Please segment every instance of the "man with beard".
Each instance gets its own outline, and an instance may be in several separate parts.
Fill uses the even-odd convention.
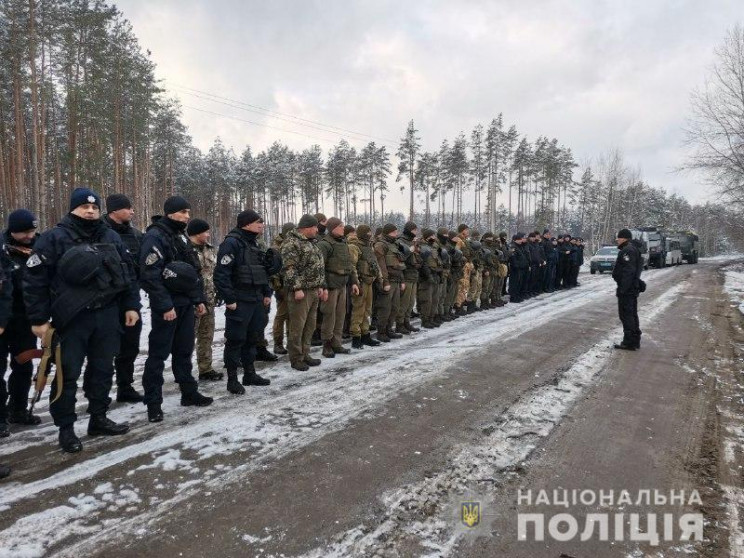
[[[203,316],[206,312],[205,303],[206,299],[199,273],[198,259],[185,234],[190,217],[190,204],[181,196],[172,196],[164,202],[164,216],[149,227],[143,239],[139,259],[141,285],[149,295],[152,318],[152,327],[149,337],[149,349],[142,380],[145,393],[144,399],[150,423],[163,421],[162,402],[163,373],[166,359],[171,356],[173,374],[181,391],[181,406],[209,406],[214,400],[198,392],[198,385],[192,374],[192,357],[195,341],[195,315]]]
[[[61,363],[57,364],[64,373],[60,383],[59,373],[55,374],[51,388],[49,409],[55,424],[59,429],[59,444],[64,451],[74,453],[82,450],[82,445],[74,431],[77,382],[82,370],[83,362],[87,359],[83,388],[89,403],[88,435],[121,435],[129,430],[128,424],[117,424],[106,416],[110,400],[109,396],[114,372],[113,361],[120,344],[119,312],[124,311],[126,327],[134,326],[139,317],[140,302],[138,285],[131,273],[132,265],[129,254],[119,235],[110,229],[100,218],[101,198],[88,188],[77,188],[72,192],[68,215],[55,227],[40,235],[27,262],[23,283],[24,300],[33,333],[49,347],[55,338],[59,340]]]
[[[114,361],[117,389],[117,402],[139,403],[143,401],[143,396],[134,389],[134,363],[139,353],[142,327],[142,321],[138,320],[133,326],[126,326],[124,312],[120,316],[120,323],[122,330],[120,350]],[[104,222],[116,232],[121,238],[128,251],[133,262],[133,273],[135,278],[139,279],[139,266],[134,263],[138,257],[143,234],[130,224],[134,214],[131,202],[124,194],[111,194],[106,200],[106,206],[107,214],[103,217]]]
[[[32,415],[26,410],[32,380],[33,364],[31,360],[21,364],[14,358],[27,351],[36,349],[37,341],[32,331],[24,303],[22,283],[27,261],[30,256],[37,237],[38,222],[34,214],[25,209],[18,209],[9,214],[7,228],[3,234],[3,250],[9,270],[6,271],[6,280],[9,284],[2,287],[7,288],[12,287],[12,303],[7,321],[0,324],[5,330],[0,336],[0,437],[8,434],[8,424],[37,425],[42,421],[38,416]],[[11,372],[8,379],[6,391],[5,375],[9,356]]]

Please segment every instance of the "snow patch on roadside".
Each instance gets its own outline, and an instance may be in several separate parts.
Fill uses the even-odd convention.
[[[452,553],[461,536],[443,517],[445,503],[457,495],[467,493],[479,479],[493,479],[526,460],[542,440],[546,438],[568,413],[574,404],[613,358],[614,354],[610,347],[621,331],[616,329],[576,360],[572,366],[558,378],[557,382],[537,387],[527,392],[502,414],[496,417],[496,422],[484,429],[485,436],[479,443],[463,448],[442,471],[423,481],[402,487],[382,499],[386,507],[380,526],[373,527],[362,525],[336,536],[330,546],[318,548],[303,556],[307,558],[337,558],[349,556],[370,556],[393,549],[403,540],[410,544],[412,538],[423,547],[432,550],[431,557],[444,557]],[[662,294],[651,308],[641,313],[645,324],[653,320],[670,307],[680,295],[685,284],[683,283]]]
[[[744,314],[744,265],[738,264],[724,268],[725,276],[724,290],[735,304],[737,304],[741,313]]]

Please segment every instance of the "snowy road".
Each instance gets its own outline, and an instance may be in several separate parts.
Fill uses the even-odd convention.
[[[738,466],[744,462],[744,426],[738,382],[742,333],[737,268],[731,261],[715,260],[645,273],[650,290],[640,298],[644,348],[640,353],[616,353],[609,348],[618,335],[613,282],[608,276],[584,276],[581,288],[470,316],[383,346],[339,356],[304,374],[291,370],[285,359],[264,369],[273,385],[241,397],[228,396],[221,384],[206,389],[218,399],[207,409],[180,408],[173,382],[166,382],[165,423],[147,424],[143,407],[115,405],[111,417],[132,423],[130,434],[116,439],[84,439],[85,452],[70,457],[59,452],[45,402],[41,406],[43,426],[16,432],[0,446],[0,460],[13,464],[13,475],[0,486],[0,556],[298,556],[645,556],[734,555],[742,542],[737,522],[744,500]],[[635,541],[517,541],[517,489],[553,489],[559,487],[599,489],[698,489],[703,498],[707,540],[697,543],[663,542],[653,549]],[[476,530],[461,526],[459,502],[481,501],[484,519]]]

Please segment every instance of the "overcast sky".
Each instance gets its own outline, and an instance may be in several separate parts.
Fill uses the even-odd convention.
[[[393,153],[408,121],[414,118],[426,149],[436,149],[444,138],[452,139],[463,130],[467,135],[478,122],[486,125],[499,113],[531,140],[540,135],[554,137],[573,150],[577,162],[586,161],[615,146],[623,149],[627,161],[641,168],[646,181],[697,202],[709,199],[707,190],[696,178],[671,172],[687,154],[681,142],[691,89],[699,86],[727,29],[744,19],[741,0],[625,0],[621,1],[579,0],[561,2],[523,1],[465,2],[461,1],[241,0],[122,0],[116,4],[131,22],[143,47],[152,51],[158,77],[183,104],[184,119],[197,146],[206,150],[217,136],[239,153],[247,143],[257,152],[279,139],[297,150],[318,142],[325,150],[342,137],[336,134],[303,126],[293,119],[278,120],[187,95],[183,86],[375,137],[379,143],[388,139]],[[260,126],[194,110],[198,109],[264,124]],[[346,137],[353,145],[362,146],[370,137]],[[403,196],[390,196],[394,206],[405,207]]]

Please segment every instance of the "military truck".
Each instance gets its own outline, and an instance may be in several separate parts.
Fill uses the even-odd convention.
[[[666,233],[658,227],[643,227],[638,229],[643,232],[648,249],[649,259],[649,266],[659,268],[665,267],[667,259],[667,242]]]
[[[690,264],[694,264],[698,263],[699,253],[699,236],[689,231],[676,232],[680,244],[680,248],[683,260]]]

